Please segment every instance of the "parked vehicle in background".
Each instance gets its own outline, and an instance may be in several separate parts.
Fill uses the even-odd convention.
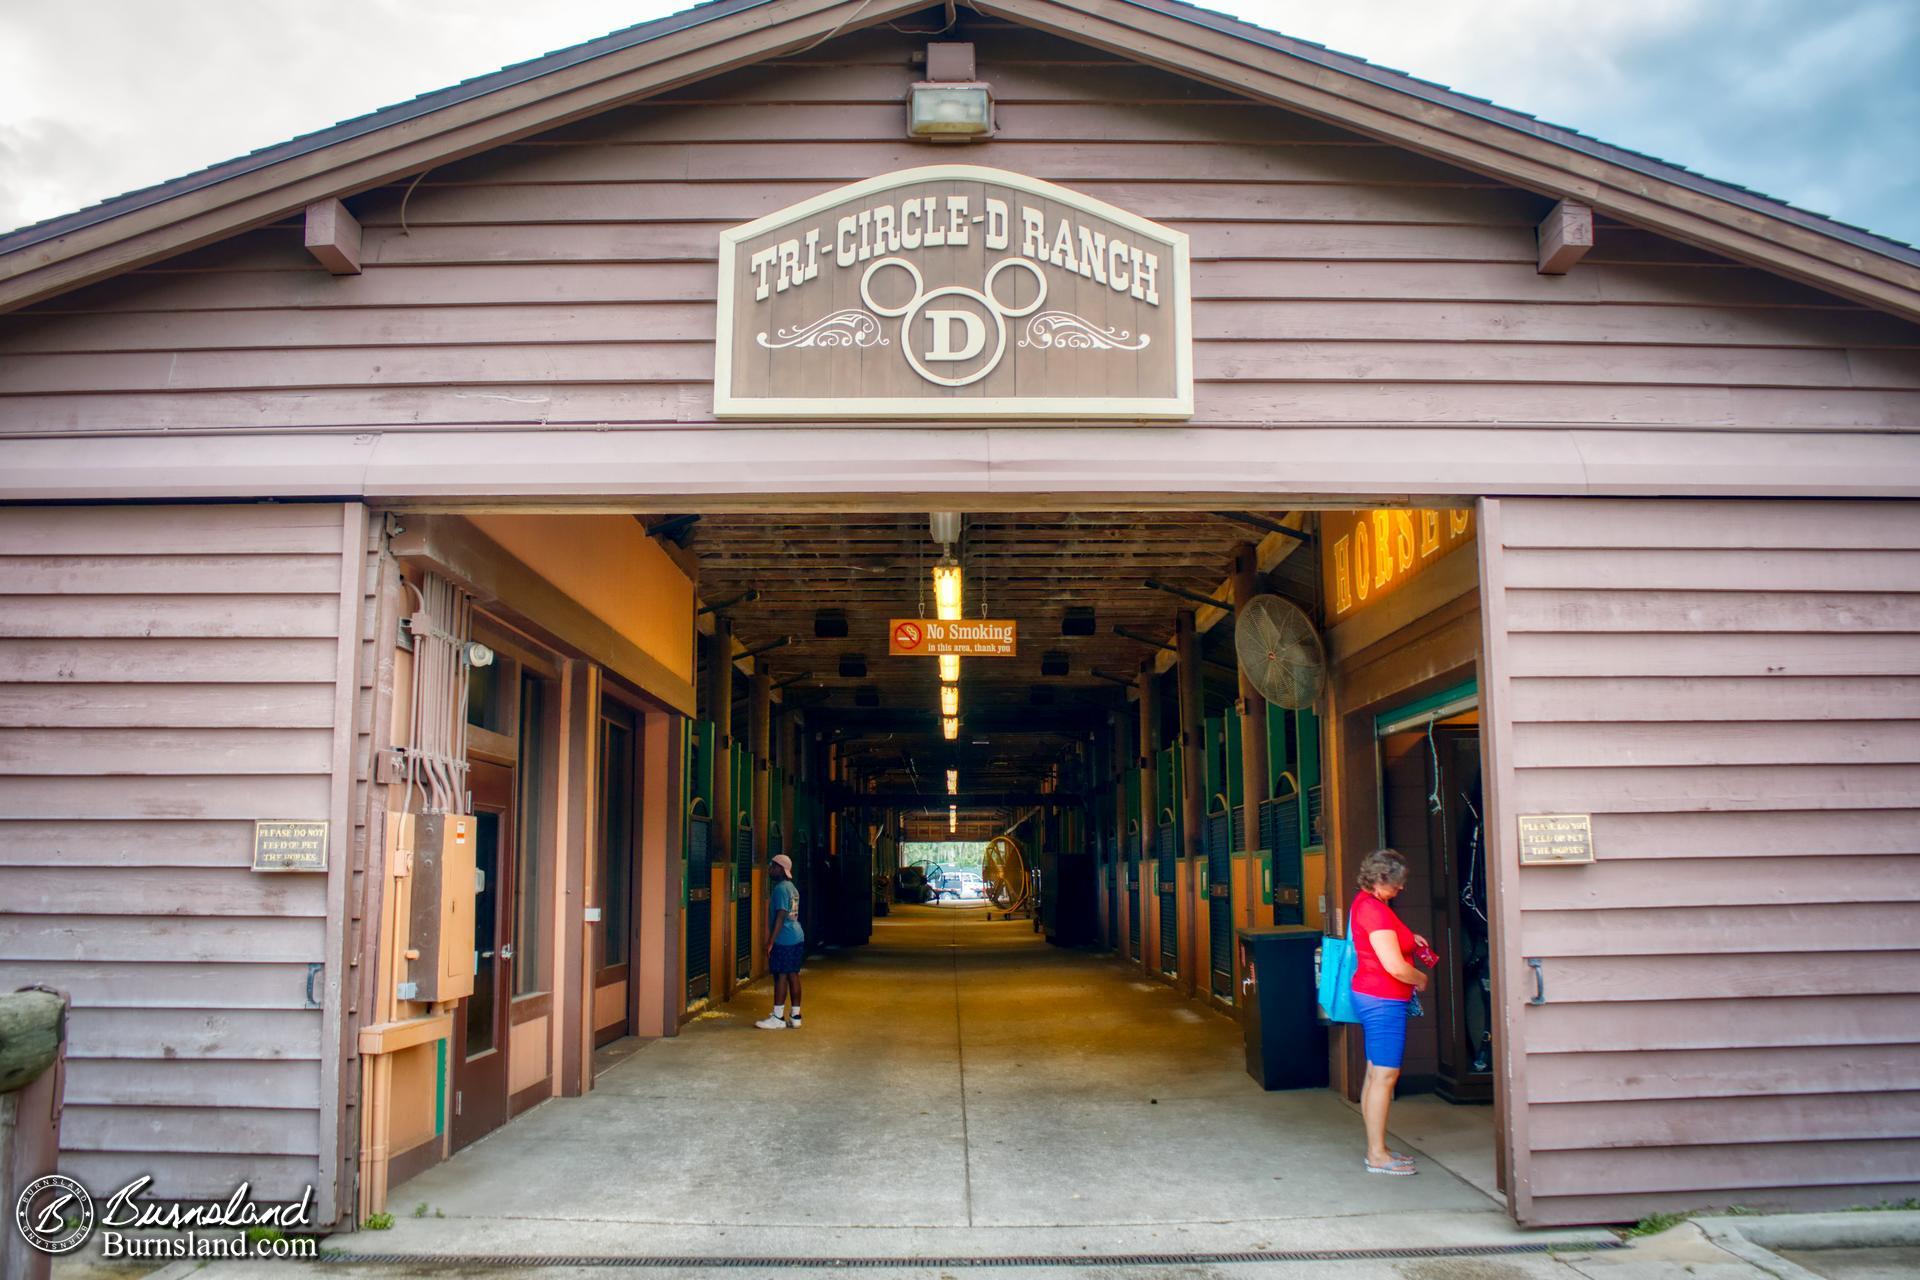
[[[957,900],[983,900],[987,894],[985,882],[978,873],[967,871],[949,871],[938,877],[933,884],[936,901],[949,898]]]

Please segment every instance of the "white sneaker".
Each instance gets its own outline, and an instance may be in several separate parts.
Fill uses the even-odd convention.
[[[800,1014],[796,1013],[790,1016],[789,1026],[793,1028],[798,1028],[802,1026],[802,1018]]]
[[[757,1028],[769,1030],[786,1029],[789,1025],[786,1020],[777,1016],[769,1015],[768,1017],[759,1021],[754,1024]]]

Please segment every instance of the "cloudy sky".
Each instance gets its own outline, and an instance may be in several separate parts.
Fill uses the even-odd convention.
[[[1920,0],[1215,0],[1207,6],[1459,89],[1906,241],[1920,243]],[[54,216],[514,62],[684,7],[679,0],[339,0],[327,5],[274,0],[0,0],[0,230]]]

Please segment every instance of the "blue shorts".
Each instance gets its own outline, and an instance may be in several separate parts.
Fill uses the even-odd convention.
[[[800,971],[806,950],[804,942],[791,944],[776,944],[769,950],[768,971],[773,974],[794,974]]]
[[[1365,1055],[1369,1064],[1395,1070],[1402,1066],[1410,1011],[1410,1001],[1377,997],[1353,991],[1352,1000],[1364,1033]]]

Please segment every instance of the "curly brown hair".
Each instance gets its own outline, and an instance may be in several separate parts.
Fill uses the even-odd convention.
[[[1370,853],[1361,861],[1357,873],[1358,887],[1365,892],[1381,886],[1397,887],[1404,885],[1408,875],[1408,867],[1406,861],[1397,851],[1390,848],[1383,848]]]

